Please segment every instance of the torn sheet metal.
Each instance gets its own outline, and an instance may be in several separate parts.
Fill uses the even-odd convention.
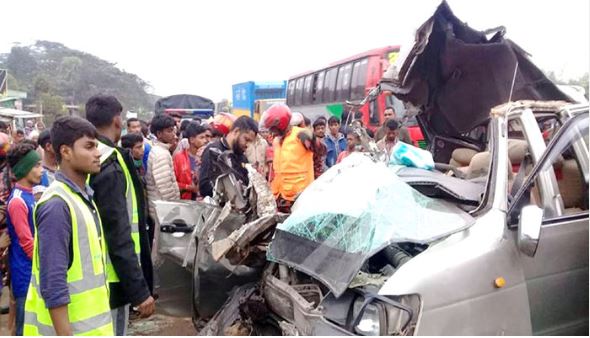
[[[275,215],[277,212],[277,207],[276,200],[271,191],[268,182],[263,178],[261,174],[256,171],[250,164],[246,164],[245,166],[248,172],[249,181],[255,192],[256,193],[251,195],[255,196],[256,214],[259,217],[265,217],[271,215]]]
[[[251,332],[251,328],[241,325],[242,320],[239,309],[243,299],[251,296],[258,290],[254,284],[246,284],[235,289],[227,300],[221,307],[221,308],[207,323],[204,328],[199,331],[199,335],[204,336],[237,335],[243,334],[248,336]]]
[[[471,28],[454,15],[447,3],[443,1],[432,16],[416,31],[414,44],[407,57],[402,57],[385,72],[380,84],[382,90],[391,92],[399,99],[413,104],[422,110],[419,119],[438,136],[457,137],[488,121],[491,108],[504,102],[528,99],[533,100],[563,100],[573,103],[572,99],[558,89],[529,58],[529,55],[514,42],[504,37],[506,31],[503,26],[485,31],[478,31]]]
[[[252,221],[242,225],[237,228],[227,236],[219,238],[213,242],[212,234],[216,232],[217,226],[214,226],[211,230],[208,238],[211,245],[211,253],[214,260],[218,261],[223,257],[231,250],[248,251],[247,245],[257,243],[251,243],[261,234],[275,226],[278,218],[276,201],[269,188],[268,184],[264,179],[251,165],[247,164],[247,168],[250,182],[250,188],[255,189],[250,195],[250,204],[256,206],[255,210],[251,209],[253,214],[248,216],[247,219],[253,219]],[[229,202],[224,209],[226,215],[229,211]]]
[[[218,261],[227,253],[236,246],[241,249],[242,249],[259,235],[270,228],[272,226],[276,225],[276,220],[274,215],[268,215],[246,224],[234,231],[227,237],[219,239],[211,244],[211,252],[214,260]]]

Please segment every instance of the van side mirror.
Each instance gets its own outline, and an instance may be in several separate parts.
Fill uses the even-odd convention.
[[[518,237],[517,242],[519,250],[527,256],[534,257],[538,247],[543,215],[543,209],[542,209],[536,205],[528,205],[522,208],[520,215],[518,231]]]

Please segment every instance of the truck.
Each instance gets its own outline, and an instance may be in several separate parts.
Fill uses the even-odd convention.
[[[263,111],[271,105],[275,103],[284,103],[286,97],[287,81],[261,82],[253,81],[249,81],[232,85],[233,114],[237,116],[248,116],[258,121]]]
[[[179,94],[161,98],[155,103],[155,114],[167,114],[190,119],[194,118],[207,119],[214,115],[215,105],[212,100],[201,96],[184,94]]]

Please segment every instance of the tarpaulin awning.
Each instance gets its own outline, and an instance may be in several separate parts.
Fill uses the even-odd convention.
[[[20,110],[9,108],[0,108],[0,116],[6,118],[14,119],[15,118],[25,118],[23,119],[34,118],[43,117],[43,115],[38,113],[36,113]]]
[[[193,115],[205,118],[212,116],[215,110],[215,105],[213,101],[207,98],[195,95],[187,95],[184,94],[180,95],[175,95],[162,98],[155,103],[155,114],[162,114],[166,112],[175,111],[182,115]]]

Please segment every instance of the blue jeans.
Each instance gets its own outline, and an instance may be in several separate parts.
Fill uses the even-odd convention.
[[[111,310],[111,312],[115,336],[126,336],[129,322],[128,323],[129,315],[129,309],[130,305],[128,304]]]
[[[22,296],[24,297],[15,298],[16,304],[16,318],[15,322],[16,336],[22,336],[23,334],[24,321],[26,296]]]

